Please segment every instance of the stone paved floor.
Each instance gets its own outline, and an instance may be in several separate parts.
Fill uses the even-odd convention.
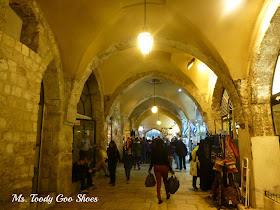
[[[143,209],[148,210],[146,209],[154,210],[158,209],[167,210],[185,209],[190,210],[200,210],[217,209],[214,204],[214,202],[208,197],[210,192],[194,191],[192,189],[192,176],[189,175],[189,164],[187,170],[180,171],[175,170],[175,175],[179,177],[180,183],[180,188],[175,194],[171,196],[170,200],[166,200],[165,193],[162,193],[163,203],[159,205],[157,203],[158,201],[156,195],[156,187],[148,188],[144,184],[148,169],[148,164],[144,165],[141,165],[141,171],[131,169],[131,179],[129,184],[126,184],[123,165],[118,166],[117,171],[116,185],[114,186],[109,185],[109,178],[103,177],[103,173],[99,176],[94,178],[94,182],[98,188],[94,190],[90,190],[88,196],[97,196],[100,200],[96,203],[77,203],[74,201],[70,203],[59,203],[49,209],[124,209],[134,210]],[[72,195],[73,198],[76,198],[76,195]],[[164,192],[163,187],[162,188],[162,192]]]

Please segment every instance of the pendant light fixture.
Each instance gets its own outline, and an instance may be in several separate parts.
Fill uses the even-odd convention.
[[[153,114],[154,113],[157,113],[158,109],[156,105],[155,104],[155,84],[156,80],[155,79],[153,80],[154,86],[154,105],[151,110]]]
[[[153,39],[152,35],[148,32],[147,33],[146,20],[146,0],[145,0],[144,5],[144,32],[140,33],[138,36],[138,40],[139,46],[143,55],[148,54],[151,52],[153,44]]]
[[[158,111],[158,116],[157,125],[161,125],[161,121],[159,119],[159,113]]]

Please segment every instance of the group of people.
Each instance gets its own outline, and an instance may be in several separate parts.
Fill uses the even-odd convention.
[[[173,157],[178,169],[186,169],[185,157],[188,153],[187,149],[184,143],[176,138],[172,139],[172,141],[164,140],[159,137],[148,141],[144,138],[140,139],[136,138],[134,139],[128,138],[124,145],[123,152],[123,156],[122,160],[116,144],[113,140],[109,144],[107,150],[106,162],[108,163],[108,167],[105,163],[101,148],[98,149],[100,157],[96,168],[90,168],[90,164],[86,157],[81,156],[78,162],[74,163],[73,168],[73,181],[81,180],[81,189],[83,192],[87,189],[85,188],[95,186],[92,182],[91,174],[95,171],[99,170],[102,168],[107,176],[107,167],[108,169],[110,178],[110,184],[115,187],[116,179],[116,170],[117,164],[122,162],[124,166],[127,184],[129,183],[130,177],[130,173],[133,167],[136,169],[136,165],[139,171],[140,169],[140,163],[146,163],[147,157],[150,163],[149,172],[150,174],[153,167],[156,178],[157,186],[157,196],[159,205],[163,202],[160,191],[161,187],[161,180],[162,178],[165,186],[166,196],[168,200],[170,197],[167,187],[168,170],[173,174],[175,173],[172,169]],[[88,182],[84,182],[86,178]]]
[[[150,161],[151,151],[151,147],[152,141],[144,138],[140,138],[136,137],[136,138],[127,137],[127,139],[128,140],[124,141],[123,148],[123,152],[125,152],[129,147],[131,150],[132,154],[134,158],[134,165],[133,163],[134,169],[137,165],[139,171],[140,169],[140,165],[141,163],[145,164],[145,163]]]

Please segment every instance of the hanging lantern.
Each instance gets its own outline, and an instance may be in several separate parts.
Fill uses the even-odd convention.
[[[153,44],[153,38],[151,34],[147,32],[143,32],[138,35],[138,40],[139,46],[141,50],[142,54],[149,54],[151,52]]]
[[[157,122],[157,125],[161,125],[161,121],[159,119]]]

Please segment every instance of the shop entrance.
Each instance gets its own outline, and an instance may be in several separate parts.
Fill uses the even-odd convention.
[[[72,157],[73,163],[79,160],[80,155],[82,151],[81,150],[85,149],[83,146],[83,140],[87,138],[89,141],[90,146],[89,147],[87,151],[87,156],[89,160],[93,163],[94,166],[95,162],[95,158],[96,138],[96,124],[95,120],[90,119],[83,119],[87,118],[84,116],[82,120],[82,118],[81,117],[76,119],[76,122],[73,128],[73,147],[72,153],[73,153]]]

